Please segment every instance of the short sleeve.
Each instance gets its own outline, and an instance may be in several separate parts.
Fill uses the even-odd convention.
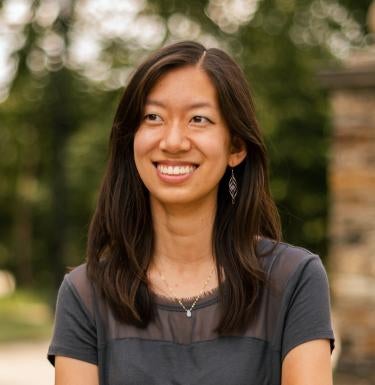
[[[316,256],[310,259],[296,270],[288,282],[286,290],[286,295],[287,301],[286,306],[285,321],[282,340],[282,361],[291,349],[305,342],[316,339],[330,339],[331,353],[334,348],[334,336],[331,322],[329,286],[326,272],[320,258]]]
[[[68,274],[64,279],[61,285],[58,293],[56,305],[54,329],[52,338],[48,353],[48,359],[54,365],[56,356],[58,355],[77,359],[94,364],[98,362],[96,329],[95,324],[91,314],[88,311],[75,288],[69,280]]]

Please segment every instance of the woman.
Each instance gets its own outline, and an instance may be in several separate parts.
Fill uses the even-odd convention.
[[[109,161],[89,233],[87,263],[76,268],[65,277],[58,295],[54,335],[49,351],[49,360],[56,365],[56,385],[133,384],[235,384],[332,385],[330,357],[334,342],[330,319],[329,291],[326,274],[319,257],[304,249],[281,243],[278,215],[269,193],[265,150],[244,76],[235,62],[220,49],[207,49],[195,42],[181,42],[161,49],[151,56],[135,71],[120,102],[111,132]]]

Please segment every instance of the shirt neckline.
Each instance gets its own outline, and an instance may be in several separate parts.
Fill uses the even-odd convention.
[[[151,294],[154,302],[158,307],[170,310],[185,312],[185,311],[176,299],[165,296],[152,292]],[[219,287],[217,287],[203,293],[195,305],[193,310],[205,307],[213,304],[218,302]],[[187,309],[189,309],[196,297],[189,297],[187,298],[180,298],[181,302],[184,304]]]
[[[158,294],[154,292],[150,292],[154,303],[160,308],[167,310],[171,310],[175,311],[186,312],[179,303],[178,303],[176,299]],[[193,310],[203,308],[219,302],[219,285],[217,287],[208,291],[204,292],[195,305]],[[260,237],[258,241],[257,248],[257,254],[259,254],[264,248],[267,243],[268,239],[264,237]],[[183,303],[187,309],[189,309],[196,297],[191,297],[187,298],[179,298]]]

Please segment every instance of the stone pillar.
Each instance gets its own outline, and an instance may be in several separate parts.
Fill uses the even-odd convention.
[[[335,374],[335,385],[375,385],[375,379],[375,46],[365,50],[355,51],[340,70],[325,71],[319,75],[322,84],[329,89],[333,123],[329,163],[330,210],[329,225],[330,233],[329,270],[336,327],[341,339],[341,351]],[[373,16],[369,19],[374,23],[375,1],[372,7]]]

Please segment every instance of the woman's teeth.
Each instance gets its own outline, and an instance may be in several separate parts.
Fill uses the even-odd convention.
[[[188,166],[171,166],[159,165],[158,163],[157,167],[159,171],[161,174],[170,175],[181,175],[191,173],[198,167],[192,165]]]

